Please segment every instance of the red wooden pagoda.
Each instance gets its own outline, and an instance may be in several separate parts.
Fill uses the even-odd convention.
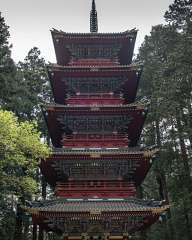
[[[67,33],[55,30],[51,31],[56,54],[57,64],[48,66],[48,71],[53,92],[55,103],[45,106],[44,113],[53,146],[53,154],[41,162],[41,170],[47,181],[55,190],[55,199],[34,203],[27,209],[32,215],[34,225],[45,231],[50,231],[60,234],[66,239],[104,239],[128,239],[131,234],[143,230],[153,224],[168,207],[157,201],[151,201],[137,199],[137,188],[143,181],[152,164],[157,149],[152,148],[140,149],[139,140],[147,112],[146,105],[142,103],[134,103],[141,74],[141,66],[132,64],[132,59],[137,32],[135,29],[119,33],[98,33],[97,16],[94,0],[93,0],[90,21],[90,33]],[[38,237],[41,239],[42,233]],[[33,238],[36,239],[36,233]]]

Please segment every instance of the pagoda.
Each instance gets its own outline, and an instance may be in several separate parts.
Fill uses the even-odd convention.
[[[90,33],[68,33],[54,29],[51,31],[56,55],[57,63],[47,66],[54,98],[54,103],[44,106],[43,111],[53,146],[52,154],[46,159],[42,160],[40,168],[46,180],[56,193],[54,199],[50,200],[35,202],[26,209],[32,216],[34,226],[33,235],[33,240],[44,238],[42,232],[54,232],[66,239],[129,239],[133,233],[144,230],[157,221],[162,213],[169,208],[162,201],[144,200],[137,198],[137,190],[146,176],[158,151],[155,147],[140,148],[140,137],[147,113],[147,106],[145,102],[135,102],[142,66],[132,63],[133,54],[137,33],[136,29],[118,33],[98,33],[98,26],[96,6],[93,0],[90,18]],[[41,233],[36,233],[37,225]]]

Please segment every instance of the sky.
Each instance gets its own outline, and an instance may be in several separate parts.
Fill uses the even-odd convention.
[[[39,48],[43,57],[50,62],[56,62],[54,50],[50,32],[49,30],[53,28],[67,32],[89,32],[89,17],[91,6],[91,0],[0,0],[0,10],[6,22],[6,24],[10,26],[9,30],[11,35],[10,41],[13,45],[12,52],[12,57],[16,62],[21,61],[24,59],[30,49],[35,46]],[[137,53],[138,49],[142,43],[145,36],[150,34],[151,27],[158,24],[165,23],[163,16],[165,12],[173,1],[174,0],[96,0],[96,4],[99,24],[99,32],[119,32],[135,28],[139,30],[135,49],[135,53]]]

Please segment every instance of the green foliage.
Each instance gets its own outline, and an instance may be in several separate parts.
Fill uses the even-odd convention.
[[[170,202],[172,206],[166,217],[162,215],[162,220],[151,228],[147,235],[147,240],[192,240],[192,181],[191,177],[192,165],[192,88],[192,4],[191,0],[175,0],[164,15],[169,25],[159,25],[153,27],[150,35],[145,37],[145,41],[141,46],[137,60],[144,63],[144,69],[140,86],[140,95],[151,98],[151,104],[144,131],[143,145],[154,145],[159,145],[160,153],[143,185],[143,195],[147,198],[165,199]],[[37,170],[39,159],[47,156],[48,152],[47,146],[40,142],[40,135],[36,128],[41,130],[44,136],[46,135],[40,109],[40,104],[50,101],[50,89],[45,68],[45,60],[41,57],[39,49],[32,48],[23,62],[19,62],[17,67],[11,58],[11,47],[8,42],[10,34],[4,20],[0,13],[0,106],[4,109],[12,110],[16,114],[1,110],[0,115],[0,240],[14,240],[16,206],[18,202],[23,203],[34,198],[39,188],[39,174]],[[23,228],[26,228],[24,236],[30,233],[28,217]],[[50,233],[50,239],[60,239],[60,237]],[[20,120],[36,120],[36,122],[24,122]],[[141,239],[146,239],[144,233]]]
[[[0,110],[0,216],[1,220],[0,225],[0,235],[4,236],[3,240],[8,239],[7,237],[9,232],[13,234],[13,228],[15,216],[15,207],[19,200],[22,204],[26,200],[30,200],[34,198],[38,191],[38,183],[36,180],[36,176],[39,162],[41,158],[45,158],[49,153],[48,147],[45,144],[41,143],[40,134],[37,130],[37,124],[33,122],[19,122],[17,117],[13,113],[6,111]],[[3,235],[7,235],[6,237]]]
[[[152,240],[165,239],[184,239],[191,240],[192,213],[191,210],[192,203],[191,186],[192,188],[191,169],[192,160],[191,153],[191,115],[191,108],[192,78],[191,63],[192,59],[191,54],[192,48],[191,35],[189,31],[178,32],[177,28],[173,25],[160,25],[152,28],[150,36],[146,36],[145,40],[140,49],[138,60],[144,62],[144,71],[142,75],[141,89],[140,94],[151,97],[151,104],[144,132],[144,145],[155,144],[160,147],[160,153],[153,166],[152,170],[148,176],[144,184],[144,193],[147,197],[156,195],[160,198],[170,202],[172,206],[171,210],[168,214],[168,220],[159,225],[153,226],[147,238]]]
[[[13,95],[15,91],[15,83],[16,67],[12,59],[11,58],[11,47],[8,42],[10,35],[8,29],[10,28],[6,25],[5,21],[0,12],[0,106],[4,105],[8,105],[11,100],[12,93]]]
[[[38,167],[39,159],[47,156],[47,147],[40,142],[40,134],[37,130],[41,130],[41,135],[45,138],[47,134],[45,125],[41,111],[40,104],[50,101],[50,88],[47,77],[45,60],[41,57],[39,49],[35,47],[30,50],[24,62],[20,62],[16,66],[11,58],[11,47],[9,44],[9,28],[6,24],[4,18],[0,15],[0,108],[14,112],[14,114],[2,110],[0,113],[0,198],[0,239],[21,239],[21,231],[23,231],[23,238],[30,234],[29,220],[25,221],[25,226],[21,226],[19,218],[15,218],[16,209],[18,202],[23,203],[27,200],[32,200],[39,192],[41,182]],[[22,122],[25,120],[35,121],[37,122]]]
[[[192,1],[190,0],[174,0],[174,3],[169,6],[169,10],[165,12],[165,18],[169,23],[173,24],[180,29],[186,29],[189,27],[190,27],[192,19]]]
[[[25,62],[19,62],[17,68],[18,66],[18,77],[20,82],[20,86],[22,86],[20,90],[20,98],[18,98],[19,102],[17,104],[19,108],[16,113],[21,117],[25,119],[34,119],[39,120],[41,112],[40,107],[41,104],[50,101],[50,88],[48,79],[46,71],[46,65],[45,61],[41,56],[40,50],[34,46],[29,52],[24,61]]]
[[[36,182],[35,184],[36,171],[40,159],[46,157],[48,153],[48,149],[46,145],[40,142],[40,134],[37,130],[37,125],[32,122],[23,122],[19,123],[18,120],[13,113],[1,110],[0,113],[0,140],[1,158],[0,167],[1,175],[0,180],[1,184],[0,185],[3,190],[1,193],[9,192],[9,194],[13,194],[18,197],[23,196],[23,192],[32,194],[36,193],[37,189]]]
[[[38,127],[45,133],[45,128],[40,107],[41,104],[50,101],[51,92],[46,70],[46,65],[45,60],[41,56],[40,50],[35,47],[31,49],[26,57],[23,62],[19,62],[16,66],[11,58],[11,47],[8,42],[10,35],[8,29],[10,28],[5,24],[6,23],[0,12],[0,106],[4,109],[14,112],[20,119],[27,120],[36,120],[38,123]]]

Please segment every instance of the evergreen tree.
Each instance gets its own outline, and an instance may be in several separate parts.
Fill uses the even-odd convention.
[[[46,71],[46,64],[44,59],[40,56],[41,54],[39,49],[35,47],[28,52],[28,54],[25,59],[24,62],[19,62],[18,65],[18,74],[22,88],[21,89],[21,98],[19,103],[17,104],[19,107],[17,114],[21,116],[22,118],[31,119],[39,119],[40,107],[40,105],[46,102],[50,101],[50,88],[48,78]]]
[[[190,56],[185,52],[186,35],[178,32],[174,25],[160,26],[153,27],[150,36],[146,37],[139,54],[139,61],[144,62],[144,71],[142,76],[141,91],[141,95],[146,95],[151,97],[151,106],[145,129],[145,139],[144,143],[149,144],[157,144],[160,148],[160,154],[153,166],[153,170],[149,175],[146,181],[144,191],[148,197],[154,195],[153,187],[156,191],[156,195],[161,199],[164,199],[172,204],[171,210],[168,214],[169,220],[163,223],[163,228],[158,229],[158,224],[151,229],[156,229],[149,234],[149,239],[191,239],[191,192],[191,155],[189,143],[191,131],[189,127],[190,121],[190,116],[188,106],[191,106],[191,81]],[[191,52],[191,47],[188,43],[188,52]],[[154,179],[156,179],[156,186],[154,186]],[[181,228],[174,227],[181,224]]]
[[[183,30],[184,29],[191,29],[190,32],[192,29],[191,30],[192,14],[192,0],[174,0],[174,3],[169,6],[169,10],[165,12],[165,18],[169,23],[173,24],[178,28]]]
[[[15,78],[16,72],[16,67],[11,57],[11,46],[8,41],[10,36],[9,32],[9,28],[6,24],[4,19],[0,11],[0,106],[2,107],[6,107],[12,100],[12,96],[15,92],[16,86]]]

